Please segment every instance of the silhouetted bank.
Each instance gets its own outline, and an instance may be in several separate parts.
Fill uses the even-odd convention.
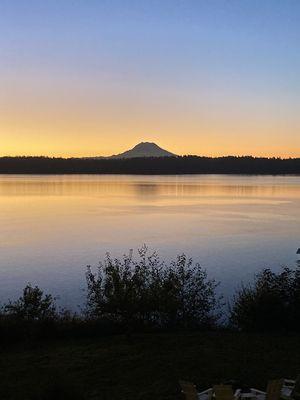
[[[161,400],[182,399],[178,383],[180,379],[194,381],[201,391],[217,382],[227,382],[241,388],[257,387],[263,389],[268,380],[281,377],[297,377],[300,367],[300,265],[293,269],[285,267],[276,273],[266,268],[254,277],[254,281],[237,289],[228,309],[229,321],[225,323],[226,309],[220,312],[224,300],[216,291],[218,283],[208,277],[206,271],[198,264],[183,254],[179,255],[171,262],[162,261],[156,252],[148,253],[147,246],[142,246],[136,258],[131,251],[120,259],[113,258],[108,254],[96,270],[88,266],[86,272],[86,306],[80,314],[58,309],[53,296],[44,293],[39,287],[26,286],[20,298],[0,306],[0,350],[2,365],[0,369],[0,398],[10,400],[85,400],[89,399],[130,400]]]
[[[61,158],[37,157],[4,157],[0,158],[0,173],[5,174],[117,174],[274,174],[300,174],[300,158],[291,158],[287,159],[275,158],[258,158],[249,156],[243,157],[236,157],[232,156],[215,158],[194,156],[181,156],[176,157],[137,158],[123,159],[107,159]]]
[[[229,304],[227,321],[224,297],[217,292],[218,282],[208,277],[206,270],[184,254],[180,254],[172,261],[167,262],[161,259],[156,252],[149,253],[148,248],[144,244],[135,258],[132,251],[120,259],[111,257],[108,253],[95,270],[88,265],[86,272],[86,297],[85,306],[79,314],[57,308],[54,297],[50,294],[46,294],[38,287],[26,286],[21,297],[15,301],[10,301],[0,307],[0,339],[1,343],[25,340],[52,339],[67,337],[124,334],[128,335],[145,332],[214,331],[228,329],[239,332],[263,332],[300,333],[300,264],[293,268],[284,267],[277,274],[266,268],[256,275],[253,281],[239,287]]]

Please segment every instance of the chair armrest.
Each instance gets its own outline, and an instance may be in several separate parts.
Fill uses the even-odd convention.
[[[201,397],[206,396],[207,396],[207,399],[210,400],[212,398],[213,390],[214,389],[210,388],[204,391],[200,392],[197,393],[198,399],[202,400],[201,399]]]
[[[210,388],[204,391],[196,393],[199,395],[206,394],[211,394],[212,392],[212,388]]]
[[[252,393],[257,394],[266,395],[266,392],[253,388],[250,389]]]

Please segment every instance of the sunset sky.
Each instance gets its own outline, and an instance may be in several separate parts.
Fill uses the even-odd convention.
[[[300,157],[300,0],[0,0],[0,155],[31,155],[76,156],[108,155],[126,150],[141,141],[153,141],[176,154],[222,155],[243,155],[248,154],[269,156]]]

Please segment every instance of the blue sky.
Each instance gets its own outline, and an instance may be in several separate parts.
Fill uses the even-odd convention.
[[[254,0],[160,1],[30,0],[2,0],[0,4],[0,83],[3,89],[0,99],[2,114],[0,121],[0,136],[6,154],[43,153],[59,155],[103,154],[122,150],[140,140],[154,140],[178,153],[219,154],[244,154],[300,156],[299,128],[300,86],[300,2],[295,0]]]

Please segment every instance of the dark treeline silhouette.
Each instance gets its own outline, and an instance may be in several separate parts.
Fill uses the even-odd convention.
[[[300,174],[300,158],[291,158],[287,159],[275,158],[259,158],[250,156],[238,157],[233,156],[212,158],[208,157],[190,156],[177,157],[140,158],[120,159],[97,159],[71,158],[67,159],[63,158],[35,157],[4,157],[0,158],[0,173],[17,174],[80,174],[84,173],[91,174],[208,174],[212,173],[221,174]]]
[[[21,297],[17,300],[3,305],[0,312],[0,339],[6,341],[25,339],[92,336],[144,332],[194,330],[210,331],[220,329],[248,332],[300,332],[300,265],[293,269],[285,267],[277,273],[267,269],[256,275],[253,283],[238,289],[229,307],[227,319],[221,318],[224,311],[221,296],[216,293],[217,283],[212,279],[208,279],[206,271],[183,254],[170,263],[162,262],[156,253],[149,254],[145,246],[139,250],[139,257],[134,260],[132,252],[120,259],[112,259],[108,254],[95,273],[91,267],[87,267],[86,277],[87,287],[86,308],[78,314],[58,309],[52,296],[44,294],[39,287],[26,286]]]

